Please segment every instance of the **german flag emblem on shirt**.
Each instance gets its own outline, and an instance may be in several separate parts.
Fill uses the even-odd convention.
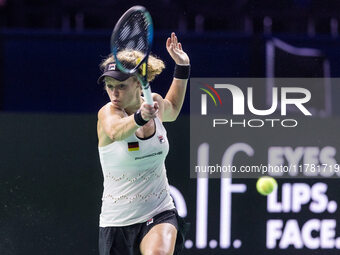
[[[138,151],[139,149],[139,143],[137,142],[129,142],[128,145],[128,151]]]

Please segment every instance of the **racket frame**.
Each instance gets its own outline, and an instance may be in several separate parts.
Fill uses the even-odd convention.
[[[141,6],[133,6],[124,13],[118,21],[115,26],[111,36],[111,51],[115,60],[117,66],[120,71],[124,73],[131,74],[135,75],[141,84],[146,103],[153,106],[153,102],[150,85],[147,79],[147,67],[149,54],[151,53],[151,49],[153,41],[153,24],[152,19],[150,14],[145,7]],[[137,65],[132,69],[127,69],[122,65],[117,56],[119,50],[115,43],[117,36],[119,36],[119,31],[120,29],[132,15],[133,15],[137,12],[142,13],[147,22],[147,41],[148,45],[146,53],[143,59],[141,59]],[[138,71],[142,65],[142,74]]]

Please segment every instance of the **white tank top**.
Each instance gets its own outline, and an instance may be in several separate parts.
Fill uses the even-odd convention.
[[[166,131],[161,121],[155,117],[155,135],[146,139],[140,139],[134,134],[121,141],[117,141],[103,147],[99,147],[99,153],[104,179],[104,188],[102,200],[102,204],[99,227],[116,226],[125,226],[144,222],[161,212],[172,209],[175,207],[172,199],[170,195],[170,191],[164,162],[169,150],[169,145],[166,134]]]

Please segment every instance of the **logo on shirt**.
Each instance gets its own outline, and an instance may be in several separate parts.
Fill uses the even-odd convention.
[[[153,218],[152,218],[148,220],[147,219],[146,226],[147,226],[153,223]]]
[[[129,142],[128,145],[128,151],[139,151],[139,143],[137,142]]]
[[[160,151],[159,152],[150,154],[143,156],[139,157],[135,157],[135,160],[145,159],[146,158],[155,156],[159,155],[163,155],[161,154],[164,152]]]
[[[108,67],[108,71],[115,70],[116,70],[116,64],[110,64]]]
[[[159,136],[158,137],[159,141],[161,144],[165,142],[165,140],[163,136],[161,135]]]

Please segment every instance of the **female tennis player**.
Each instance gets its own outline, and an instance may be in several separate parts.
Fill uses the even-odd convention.
[[[178,254],[183,241],[180,234],[177,212],[171,197],[164,163],[169,147],[165,129],[162,123],[176,120],[179,114],[183,103],[190,71],[190,60],[173,32],[166,42],[166,49],[176,64],[173,80],[165,98],[156,93],[152,94],[154,105],[149,105],[144,101],[140,84],[135,76],[120,72],[114,62],[114,58],[110,56],[102,62],[101,66],[104,70],[98,81],[103,82],[110,101],[99,110],[97,130],[99,142],[99,153],[104,179],[104,187],[100,217],[99,240],[100,255],[157,254]],[[164,68],[164,62],[151,55],[148,62],[148,82],[152,81]],[[121,62],[135,64],[140,58],[140,52],[127,50],[119,53],[118,57]]]

